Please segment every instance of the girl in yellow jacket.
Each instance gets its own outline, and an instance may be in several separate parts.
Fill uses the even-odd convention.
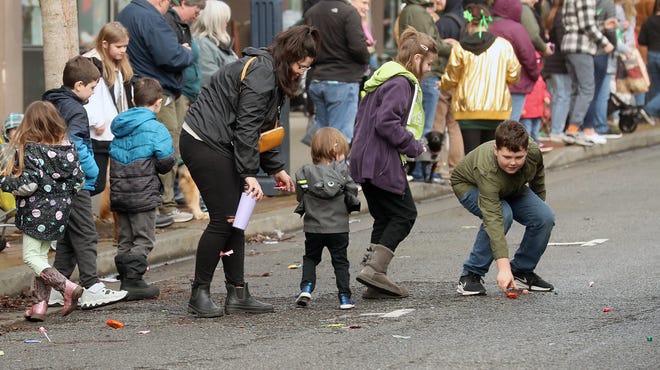
[[[480,144],[493,139],[495,130],[499,123],[509,118],[512,109],[511,98],[508,86],[514,84],[519,80],[521,67],[511,44],[506,40],[487,32],[488,24],[493,21],[489,11],[484,5],[471,4],[464,13],[467,22],[467,33],[458,44],[452,48],[447,67],[439,85],[442,90],[455,89],[452,105],[454,116],[460,125],[466,154]]]

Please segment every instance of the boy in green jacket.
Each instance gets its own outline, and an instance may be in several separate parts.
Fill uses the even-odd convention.
[[[514,279],[532,291],[551,291],[555,288],[536,274],[534,270],[547,246],[554,223],[554,214],[550,207],[544,202],[546,193],[543,159],[538,146],[532,142],[523,126],[518,121],[505,121],[498,126],[495,133],[495,140],[484,143],[468,154],[458,165],[451,176],[451,183],[455,194],[464,207],[483,221],[479,230],[470,255],[464,264],[457,291],[463,295],[485,295],[486,291],[482,283],[483,278],[494,258],[498,267],[497,284],[505,292],[510,288],[519,289]],[[508,247],[505,237],[514,219],[526,227],[522,241],[512,260],[509,260]]]

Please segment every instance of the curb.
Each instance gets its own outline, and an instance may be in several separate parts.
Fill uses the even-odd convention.
[[[611,140],[605,145],[597,145],[590,147],[583,147],[574,145],[544,154],[544,161],[546,169],[557,168],[578,162],[621,152],[652,146],[660,144],[660,129],[647,129],[635,134],[629,134],[619,139]],[[165,232],[158,235],[153,251],[149,254],[149,261],[152,265],[194,255],[205,224],[193,227],[184,227]],[[246,231],[246,237],[262,234],[272,233],[276,229],[284,232],[302,229],[302,220],[298,215],[294,214],[292,209],[285,208],[263,213],[256,213],[252,219]],[[18,294],[24,289],[30,289],[33,273],[26,265],[0,270],[0,280],[2,284],[0,288],[0,296]],[[99,248],[97,260],[97,270],[99,276],[109,275],[116,272],[114,261],[116,250],[110,243],[99,243]],[[413,182],[409,185],[416,201],[442,196],[452,193],[451,187],[424,183]],[[362,204],[361,214],[367,211],[366,201],[360,193]],[[72,278],[77,279],[77,271]]]

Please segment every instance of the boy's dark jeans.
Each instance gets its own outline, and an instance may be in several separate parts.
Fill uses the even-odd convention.
[[[333,233],[329,234],[311,233],[305,232],[305,254],[303,257],[303,273],[301,283],[301,288],[307,283],[312,283],[313,288],[316,284],[316,266],[321,262],[322,256],[323,248],[327,247],[331,255],[331,259],[335,274],[337,288],[340,293],[351,295],[349,283],[350,279],[349,266],[350,265],[347,256],[347,249],[349,241],[349,233]]]

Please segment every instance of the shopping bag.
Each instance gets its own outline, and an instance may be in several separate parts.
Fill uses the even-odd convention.
[[[637,94],[647,92],[650,86],[650,80],[647,69],[637,48],[631,50],[630,57],[626,58],[621,56],[617,58],[617,93],[626,93]]]

